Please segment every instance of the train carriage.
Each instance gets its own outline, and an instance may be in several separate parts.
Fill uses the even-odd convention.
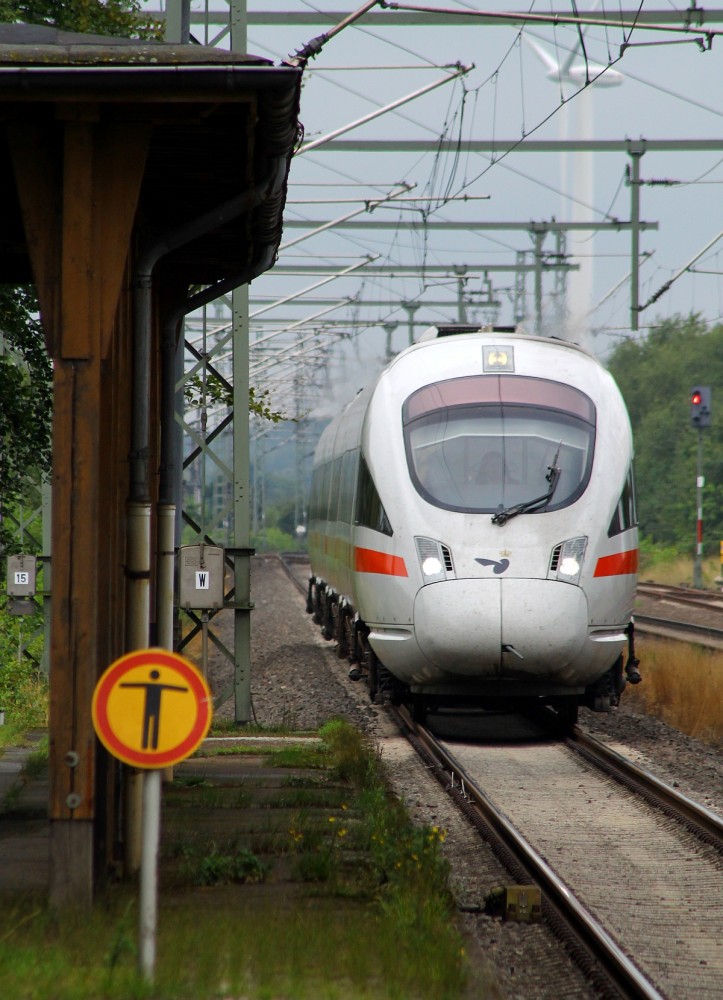
[[[638,551],[632,464],[632,437],[626,409],[612,377],[593,356],[572,343],[526,335],[522,331],[434,328],[399,356],[325,429],[316,451],[309,514],[310,560],[309,607],[352,662],[353,675],[365,674],[375,695],[382,680],[393,695],[419,706],[444,703],[487,706],[537,702],[553,704],[566,718],[574,718],[580,703],[602,711],[616,703],[627,679],[640,679],[631,638]]]

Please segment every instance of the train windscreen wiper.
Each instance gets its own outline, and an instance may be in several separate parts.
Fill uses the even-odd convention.
[[[500,510],[491,517],[492,523],[502,526],[509,520],[519,514],[535,512],[547,505],[554,494],[561,475],[561,470],[557,464],[561,445],[561,441],[552,463],[549,467],[545,478],[549,485],[546,493],[536,498]]]

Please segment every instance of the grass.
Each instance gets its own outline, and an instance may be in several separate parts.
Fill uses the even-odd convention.
[[[137,969],[137,892],[129,885],[110,885],[88,921],[86,914],[64,914],[59,920],[35,897],[5,901],[0,909],[0,994],[18,1000],[241,1000],[456,1000],[464,995],[469,973],[447,883],[447,866],[440,851],[444,830],[414,827],[403,805],[388,791],[378,751],[348,724],[334,721],[320,729],[321,744],[300,746],[295,760],[271,747],[252,773],[264,777],[235,787],[214,778],[177,781],[166,791],[160,873],[158,956],[154,986],[143,981]],[[495,996],[492,984],[475,980],[475,996]]]
[[[263,725],[255,723],[243,723],[243,736],[284,737],[292,736],[296,739],[307,737],[315,737],[319,735],[314,731],[303,731],[291,725],[286,720],[276,725]],[[232,719],[220,719],[214,718],[209,733],[209,737],[239,737],[239,725]]]
[[[643,714],[652,714],[685,733],[719,747],[723,747],[723,652],[676,642],[639,637],[637,641],[637,652],[640,657],[643,682],[636,686],[628,685],[623,697],[626,706]]]
[[[5,812],[13,809],[22,791],[23,785],[44,772],[47,767],[49,751],[48,737],[44,734],[37,743],[35,750],[28,754],[23,767],[22,780],[12,785],[9,790],[0,801],[0,816]],[[26,738],[26,734],[23,733],[23,739],[12,745],[17,746],[28,745],[31,741]],[[2,755],[2,746],[0,746],[0,758]]]
[[[47,727],[47,705],[48,697],[46,684],[40,681],[30,689],[28,708],[17,702],[5,712],[5,724],[0,727],[0,754],[5,747],[19,747],[28,746],[31,742],[27,735],[29,730],[40,729]],[[0,661],[0,674],[3,669],[3,665]],[[26,686],[25,693],[29,693]]]
[[[681,555],[676,549],[645,548],[641,553],[639,576],[641,582],[651,582],[673,586],[693,587],[693,556]],[[702,560],[701,569],[703,588],[713,589],[721,584],[716,584],[716,580],[723,575],[719,557],[707,557]]]
[[[23,771],[24,775],[27,780],[31,780],[41,774],[47,766],[49,754],[49,742],[46,734],[39,741],[36,749],[30,753],[26,759]]]
[[[723,714],[720,707],[723,703],[723,652],[671,641],[657,640],[638,635],[637,652],[641,659],[643,683],[637,686],[628,685],[624,697],[625,705],[643,714],[652,714],[685,733],[718,747],[723,746]],[[640,580],[676,586],[692,586],[693,558],[681,556],[675,549],[644,548],[641,558]],[[712,589],[720,586],[715,580],[723,575],[718,557],[707,557],[702,562],[702,576],[704,587]]]
[[[210,850],[206,849],[197,855],[192,850],[188,851],[185,859],[195,884],[200,885],[225,885],[237,883],[251,883],[264,881],[269,871],[269,866],[264,864],[254,853],[246,848],[223,850],[212,844]]]

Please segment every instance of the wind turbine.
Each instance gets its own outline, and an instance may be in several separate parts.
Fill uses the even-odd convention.
[[[560,125],[561,139],[590,140],[594,135],[593,88],[609,88],[622,85],[624,78],[621,73],[604,65],[580,57],[581,39],[563,62],[556,59],[543,47],[526,36],[528,43],[547,70],[545,77],[559,85],[563,99],[585,87],[562,111]],[[594,197],[594,168],[592,152],[562,153],[561,183],[564,192],[571,188],[572,206],[571,218],[574,223],[589,220]],[[585,325],[591,302],[593,278],[592,253],[588,258],[580,259],[580,270],[570,277],[570,289],[568,305],[570,324],[576,332]],[[576,231],[580,240],[589,239],[584,232]],[[568,169],[572,176],[570,182],[568,178]],[[564,216],[569,215],[566,205]]]
[[[555,83],[571,83],[578,89],[588,81],[593,82],[599,87],[611,87],[620,85],[624,79],[623,74],[605,65],[591,61],[573,63],[578,54],[580,42],[570,51],[566,60],[562,65],[547,52],[544,48],[529,37],[525,36],[529,45],[536,53],[547,70],[546,77]]]

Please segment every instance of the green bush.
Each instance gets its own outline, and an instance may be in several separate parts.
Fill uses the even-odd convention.
[[[43,726],[47,724],[48,693],[46,681],[38,667],[42,654],[42,615],[22,616],[11,616],[5,607],[0,607],[0,707],[5,713],[5,722],[14,732],[29,728]],[[39,630],[39,635],[29,643],[28,651],[33,658],[18,655],[21,641]]]
[[[305,547],[305,542],[299,542],[299,540],[276,526],[266,527],[263,532],[253,536],[253,544],[255,549],[259,552],[280,552],[303,551]]]
[[[195,852],[186,852],[187,870],[197,885],[224,885],[248,882],[259,882],[265,879],[268,867],[252,852],[245,848],[235,848],[231,846],[224,850],[213,844],[208,852],[200,856]]]

